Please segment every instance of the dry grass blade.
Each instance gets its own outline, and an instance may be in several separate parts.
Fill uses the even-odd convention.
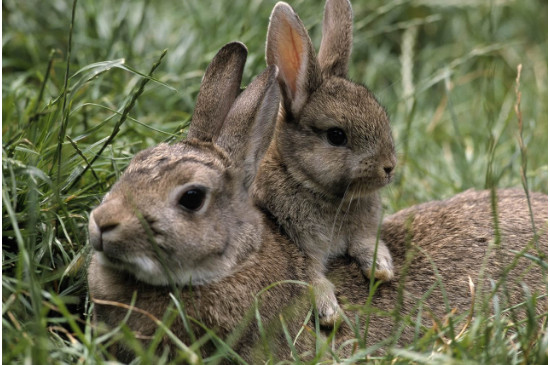
[[[455,340],[458,340],[467,330],[470,325],[473,318],[475,307],[475,285],[472,280],[470,276],[468,276],[469,288],[470,288],[471,302],[469,313],[465,323],[461,331],[456,335]]]
[[[177,344],[178,348],[184,352],[186,356],[187,363],[192,364],[197,364],[201,363],[199,356],[192,351],[189,347],[182,342],[167,328],[163,322],[150,313],[142,309],[127,304],[114,301],[104,300],[93,298],[92,301],[97,304],[117,307],[125,309],[132,312],[136,312],[144,315],[154,322],[158,327],[162,328],[169,337]]]

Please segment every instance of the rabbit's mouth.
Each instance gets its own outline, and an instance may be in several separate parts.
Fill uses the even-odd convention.
[[[217,280],[226,275],[221,271],[217,271],[211,267],[205,269],[191,268],[178,262],[179,265],[174,265],[175,263],[168,258],[165,260],[157,260],[145,255],[135,255],[131,256],[121,255],[114,256],[105,252],[96,251],[95,253],[98,263],[115,270],[129,274],[139,281],[146,284],[154,286],[169,286],[174,284],[180,286],[193,285],[203,285]]]
[[[170,281],[167,277],[160,264],[154,260],[146,256],[116,257],[112,255],[108,255],[103,252],[96,252],[95,254],[100,264],[113,269],[131,274],[133,276],[138,280],[151,285],[158,286],[164,286],[169,285]]]
[[[103,265],[112,268],[122,271],[128,272],[132,274],[136,271],[135,265],[129,262],[129,260],[112,255],[110,255],[104,252],[96,252],[96,257],[98,258],[98,262]]]
[[[103,252],[96,251],[95,254],[99,264],[114,269],[118,271],[124,271],[130,273],[134,271],[128,267],[128,263],[120,258],[115,257],[111,255],[108,255]]]

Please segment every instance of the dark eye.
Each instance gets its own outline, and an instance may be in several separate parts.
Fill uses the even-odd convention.
[[[206,197],[206,192],[202,189],[197,188],[193,188],[188,190],[183,193],[179,200],[179,205],[187,209],[192,211],[196,211],[200,209],[203,205]]]
[[[330,144],[334,145],[335,146],[342,146],[346,144],[347,142],[347,138],[345,133],[342,129],[338,128],[334,127],[336,128],[331,128],[327,130],[327,138]]]

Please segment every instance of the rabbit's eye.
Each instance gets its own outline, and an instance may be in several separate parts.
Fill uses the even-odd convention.
[[[335,146],[342,146],[346,144],[347,142],[347,138],[345,133],[342,129],[334,127],[327,130],[327,138],[330,144],[334,145]]]
[[[192,211],[196,211],[200,209],[203,205],[206,197],[206,194],[204,190],[196,188],[192,188],[192,189],[185,191],[182,195],[179,200],[179,205],[187,209]]]

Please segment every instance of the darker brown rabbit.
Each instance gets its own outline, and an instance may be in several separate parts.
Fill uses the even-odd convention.
[[[309,261],[308,268],[315,292],[320,324],[331,327],[338,316],[339,309],[332,283],[325,277],[326,265],[329,259],[347,254],[357,260],[365,276],[372,276],[387,281],[393,278],[392,258],[383,240],[377,238],[378,227],[381,220],[381,205],[379,190],[392,180],[396,157],[389,121],[384,109],[367,88],[347,79],[348,64],[352,45],[352,9],[348,0],[326,0],[321,47],[317,58],[306,29],[298,16],[290,6],[283,2],[277,3],[272,12],[267,36],[266,53],[267,64],[278,66],[282,97],[281,113],[278,120],[274,139],[260,167],[254,186],[253,195],[260,206],[274,216],[284,231],[304,252]]]
[[[168,347],[172,358],[193,361],[198,355],[186,347],[207,333],[201,323],[212,331],[200,348],[202,355],[212,355],[219,351],[227,360],[239,357],[251,364],[292,357],[286,333],[294,340],[297,356],[306,359],[313,357],[316,340],[303,324],[311,326],[307,320],[311,305],[305,283],[310,281],[305,258],[297,246],[278,233],[278,226],[263,215],[252,203],[248,191],[260,159],[269,142],[277,111],[278,93],[275,67],[268,68],[237,97],[247,50],[240,43],[231,43],[219,51],[205,74],[187,141],[171,146],[162,144],[137,155],[121,178],[90,217],[90,241],[95,250],[87,273],[95,324],[114,328],[124,323],[147,345],[159,327],[153,319],[172,318],[170,329],[175,338],[163,334],[159,352]],[[498,190],[496,202],[500,240],[496,242],[489,192],[468,191],[446,201],[422,204],[387,217],[382,225],[382,236],[395,258],[396,280],[380,285],[367,308],[376,311],[369,324],[367,343],[372,344],[385,340],[402,330],[397,344],[405,345],[414,337],[415,327],[408,322],[409,315],[432,313],[432,318],[442,319],[456,309],[456,316],[469,312],[471,299],[467,278],[471,277],[477,288],[476,300],[485,301],[490,293],[489,280],[501,281],[509,288],[508,307],[520,304],[526,299],[520,284],[525,283],[532,293],[546,295],[546,270],[523,252],[547,262],[547,195],[534,193],[531,198],[538,241],[535,240],[524,193],[517,190]],[[336,283],[338,297],[349,318],[359,313],[362,326],[367,318],[356,311],[357,306],[364,306],[368,299],[370,283],[353,259],[341,258],[330,264],[328,277]],[[335,341],[346,346],[334,352],[341,356],[351,355],[355,343],[353,330],[344,323],[338,329]],[[136,355],[130,347],[117,343],[111,349],[119,360],[128,362]],[[182,305],[189,318],[182,317],[167,309]],[[222,349],[217,338],[228,343],[234,353],[229,354]],[[545,313],[544,300],[539,300],[539,313]],[[261,332],[256,317],[256,307],[263,327]],[[426,316],[424,324],[431,325],[431,318]]]

